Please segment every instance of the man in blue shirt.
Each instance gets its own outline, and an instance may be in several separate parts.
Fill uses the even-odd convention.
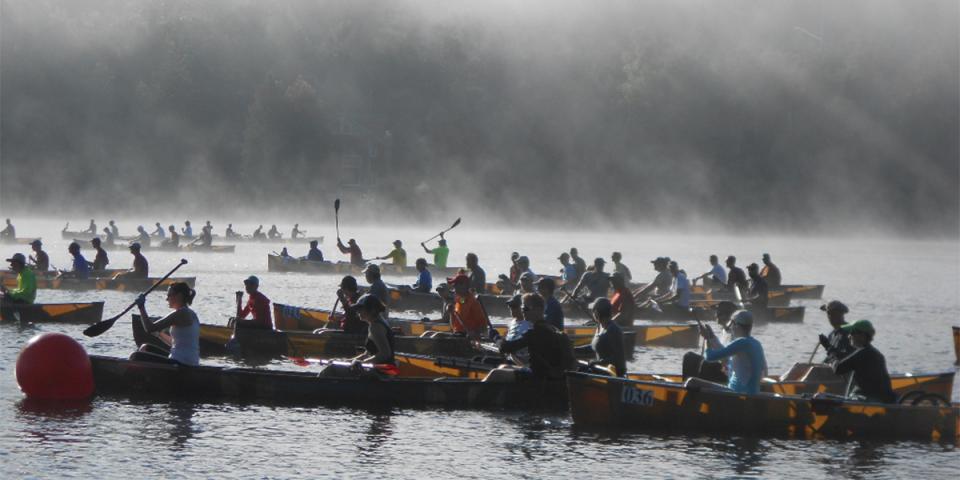
[[[428,293],[432,291],[432,277],[427,268],[427,261],[423,258],[418,258],[416,261],[416,268],[418,272],[417,281],[411,288],[415,291],[419,292]]]
[[[89,275],[90,266],[80,252],[80,245],[73,241],[68,247],[68,251],[73,257],[73,269],[71,272],[67,272],[66,276],[81,279],[87,279]]]
[[[716,336],[708,325],[701,325],[699,333],[709,342],[705,357],[706,361],[715,361],[729,358],[728,362],[729,382],[724,386],[693,377],[687,380],[686,387],[694,386],[702,388],[725,388],[738,393],[753,394],[759,393],[761,379],[767,375],[767,366],[763,349],[759,341],[750,335],[753,323],[753,316],[749,311],[740,310],[733,315],[730,322],[732,342],[725,347]]]
[[[565,285],[568,284],[576,284],[578,280],[577,273],[577,268],[575,264],[570,263],[570,256],[567,252],[563,252],[558,258],[558,259],[563,267],[560,272]]]
[[[561,304],[557,299],[554,294],[556,287],[555,281],[552,278],[544,277],[535,282],[538,292],[545,300],[545,308],[544,313],[545,321],[559,330],[563,331],[564,327],[564,316]]]

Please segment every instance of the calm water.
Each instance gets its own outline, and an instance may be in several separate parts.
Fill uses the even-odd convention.
[[[81,336],[82,327],[43,325],[24,329],[0,327],[0,478],[37,477],[121,478],[138,477],[192,478],[233,477],[258,478],[312,477],[469,478],[749,477],[956,478],[960,455],[954,446],[914,442],[812,442],[695,435],[675,436],[586,432],[575,430],[568,416],[502,412],[423,410],[366,411],[361,409],[299,408],[231,405],[149,404],[98,398],[79,410],[38,411],[24,401],[13,378],[17,351],[31,336],[44,331],[63,331],[80,340],[90,353],[125,356],[133,349],[127,319],[95,340]],[[678,260],[691,276],[707,270],[706,256],[734,254],[742,267],[770,251],[788,283],[826,283],[826,298],[840,298],[852,308],[850,319],[869,318],[878,329],[876,343],[893,371],[940,371],[954,368],[949,326],[960,322],[960,255],[957,241],[939,242],[781,237],[761,239],[690,235],[530,233],[468,229],[466,225],[450,234],[451,264],[460,264],[467,251],[477,252],[490,278],[505,271],[511,250],[531,256],[534,271],[554,273],[559,267],[555,256],[575,245],[587,259],[621,250],[636,279],[653,278],[650,259],[666,254]],[[242,278],[252,273],[261,276],[261,290],[275,302],[330,308],[337,277],[267,274],[265,254],[278,246],[241,244],[234,255],[191,255],[179,274],[198,276],[196,309],[205,323],[224,323],[234,308],[233,292],[242,289]],[[819,332],[827,330],[826,319],[811,300],[804,324],[760,326],[754,332],[764,345],[772,372],[780,372],[809,356]],[[393,239],[402,238],[413,261],[419,242],[436,232],[352,230],[343,234],[356,237],[368,258],[386,253]],[[17,221],[19,236],[43,236],[54,266],[70,265],[65,242],[59,239],[60,223]],[[111,292],[72,293],[44,290],[37,297],[42,302],[106,300],[105,315],[124,309],[136,294]],[[650,349],[639,351],[630,369],[676,373],[683,350]],[[159,276],[177,263],[178,255],[148,252],[152,275]],[[327,257],[342,258],[332,245],[333,230],[305,224],[311,235],[329,235],[322,248]],[[111,267],[129,267],[130,254],[110,251]],[[162,295],[151,295],[147,310],[160,315],[166,311]],[[0,246],[3,258],[29,247]],[[136,225],[120,222],[121,234],[130,234]],[[276,361],[270,368],[299,369]],[[305,248],[291,248],[291,255],[305,255]],[[395,283],[413,279],[388,278]]]

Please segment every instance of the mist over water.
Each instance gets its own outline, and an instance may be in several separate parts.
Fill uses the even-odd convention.
[[[249,211],[307,221],[329,218],[334,196],[350,200],[357,221],[425,224],[458,216],[510,225],[559,226],[619,225],[668,227],[713,225],[760,230],[856,230],[868,225],[887,231],[957,235],[960,198],[958,163],[958,7],[955,1],[750,2],[744,1],[481,2],[371,1],[2,1],[0,26],[0,210],[5,215],[88,216],[97,211],[112,215],[172,212],[231,218]]]

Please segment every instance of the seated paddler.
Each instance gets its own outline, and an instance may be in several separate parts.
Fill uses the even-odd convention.
[[[199,364],[199,341],[200,323],[196,314],[190,307],[196,293],[189,285],[183,282],[176,282],[169,287],[166,298],[169,307],[174,310],[161,319],[155,322],[150,319],[145,306],[146,296],[142,294],[137,298],[136,303],[139,308],[140,320],[145,331],[149,333],[161,331],[168,328],[171,339],[169,352],[161,352],[155,347],[146,344],[130,356],[131,360],[160,362],[195,366]]]
[[[834,361],[832,365],[834,372],[839,375],[853,373],[846,394],[846,398],[882,403],[896,403],[896,395],[893,390],[883,354],[871,344],[876,331],[869,320],[860,320],[841,328],[849,333],[851,342],[855,350],[844,358]]]
[[[695,377],[689,378],[684,385],[688,387],[727,389],[740,393],[749,394],[757,394],[760,390],[760,382],[767,374],[767,366],[762,345],[751,334],[753,323],[753,315],[749,311],[741,310],[734,313],[730,321],[732,341],[725,347],[709,325],[701,325],[700,333],[707,341],[707,347],[705,357],[706,361],[714,361],[728,359],[728,370],[730,374],[727,385],[721,385]]]
[[[591,365],[612,366],[615,373],[618,377],[623,377],[626,373],[626,365],[624,348],[623,333],[621,328],[613,319],[612,304],[609,299],[603,297],[595,299],[589,307],[593,318],[596,323],[596,332],[590,345],[585,345],[576,349],[590,350],[596,355],[595,360],[590,362]]]
[[[516,352],[525,348],[529,351],[530,363],[530,368],[518,370],[523,373],[529,371],[533,378],[544,380],[562,380],[565,371],[575,369],[577,365],[571,341],[567,335],[546,322],[544,315],[545,302],[539,294],[531,293],[522,295],[522,310],[524,319],[532,323],[533,327],[516,340],[498,340],[500,352],[506,354]]]
[[[246,305],[242,309],[240,308],[243,292],[237,292],[237,304],[238,310],[235,325],[235,330],[239,328],[262,329],[267,329],[271,330],[274,328],[271,311],[271,301],[263,293],[259,291],[259,279],[255,276],[250,276],[243,281],[248,298]],[[247,320],[247,317],[252,315],[252,319]]]

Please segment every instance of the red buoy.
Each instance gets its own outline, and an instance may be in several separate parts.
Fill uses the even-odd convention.
[[[75,400],[88,398],[92,395],[94,387],[91,363],[89,357],[84,349],[76,340],[65,334],[48,332],[37,335],[30,339],[21,351],[16,361],[16,380],[22,392],[30,399],[45,400]]]

